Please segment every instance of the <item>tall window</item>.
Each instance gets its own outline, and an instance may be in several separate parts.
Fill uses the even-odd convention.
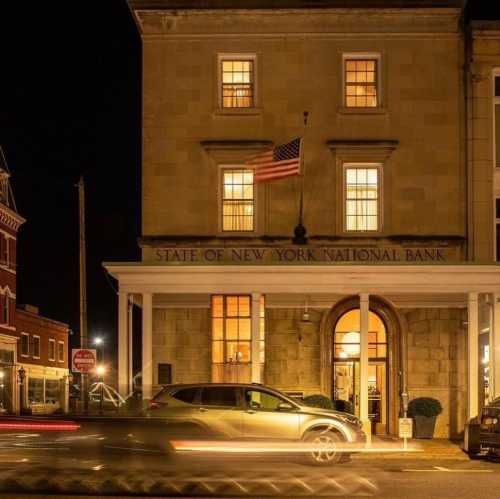
[[[250,363],[252,359],[251,350],[251,296],[245,295],[217,295],[212,297],[212,378],[214,382],[249,382],[251,378],[251,368]],[[259,362],[264,363],[264,298],[262,297],[259,306],[259,341],[260,345]]]
[[[222,231],[250,232],[254,230],[254,180],[253,171],[248,169],[222,169]]]
[[[496,198],[495,201],[495,219],[496,239],[496,261],[500,263],[500,198]]]
[[[55,361],[56,359],[56,343],[54,339],[49,339],[49,343],[48,344],[49,348],[48,353],[48,359],[51,361]]]
[[[495,153],[495,166],[500,169],[500,76],[494,76],[494,105],[495,117],[494,121],[495,127],[495,131],[494,135],[495,145],[494,149]]]
[[[379,230],[380,223],[379,216],[379,204],[380,190],[379,167],[353,166],[347,166],[345,170],[345,227],[346,231],[358,231],[362,232],[375,231]]]
[[[345,56],[344,61],[344,86],[345,106],[357,108],[372,108],[379,106],[378,83],[378,68],[379,62],[378,58],[362,58]]]
[[[33,358],[38,359],[40,358],[40,336],[34,335],[33,338]]]
[[[2,304],[2,308],[1,312],[2,316],[2,323],[8,325],[9,325],[10,321],[10,299],[8,293],[3,296]]]
[[[29,355],[29,335],[26,333],[21,333],[21,356],[26,357],[30,356]]]
[[[219,56],[220,63],[221,107],[226,108],[250,108],[255,106],[255,60],[254,56],[237,57],[235,56]]]
[[[58,344],[58,362],[62,363],[63,361],[64,363],[64,343],[63,341],[59,341]]]

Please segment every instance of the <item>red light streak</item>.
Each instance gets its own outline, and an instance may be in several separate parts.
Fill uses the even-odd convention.
[[[17,430],[29,430],[52,431],[75,431],[79,429],[80,425],[73,423],[42,423],[34,422],[36,423],[28,422],[0,422],[0,429]]]

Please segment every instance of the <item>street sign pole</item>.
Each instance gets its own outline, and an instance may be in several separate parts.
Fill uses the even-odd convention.
[[[87,327],[87,308],[86,285],[86,249],[85,226],[85,189],[83,176],[81,176],[78,183],[79,203],[79,246],[80,250],[79,254],[80,272],[80,347],[85,350],[88,346]],[[85,372],[81,372],[81,397],[84,413],[87,414],[89,407],[88,380],[88,374]]]

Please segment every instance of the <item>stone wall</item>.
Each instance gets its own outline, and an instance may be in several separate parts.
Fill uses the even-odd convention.
[[[154,375],[153,382],[156,389],[158,381],[158,363],[172,363],[172,377],[174,383],[207,382],[211,381],[210,346],[210,322],[208,309],[163,309],[153,309],[153,353]]]
[[[266,358],[264,383],[280,390],[293,390],[303,391],[306,395],[320,393],[320,338],[319,333],[321,317],[321,311],[310,310],[310,324],[301,323],[303,309],[266,309]]]
[[[437,398],[443,406],[443,413],[438,417],[436,427],[435,438],[457,437],[463,429],[466,418],[467,390],[467,365],[466,361],[467,335],[466,327],[463,323],[466,319],[466,311],[459,309],[414,309],[399,311],[405,316],[408,326],[407,356],[408,386],[410,399],[423,396]]]

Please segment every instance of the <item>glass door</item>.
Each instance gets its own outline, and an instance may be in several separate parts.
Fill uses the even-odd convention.
[[[359,325],[359,309],[354,309],[343,315],[337,323],[334,331],[333,360],[333,397],[336,409],[360,416],[359,403],[360,386],[359,369],[360,344]],[[387,432],[388,408],[387,371],[387,345],[385,325],[377,315],[370,311],[369,316],[369,330],[368,334],[369,352],[368,383],[368,416],[372,424],[372,434],[383,434]]]

